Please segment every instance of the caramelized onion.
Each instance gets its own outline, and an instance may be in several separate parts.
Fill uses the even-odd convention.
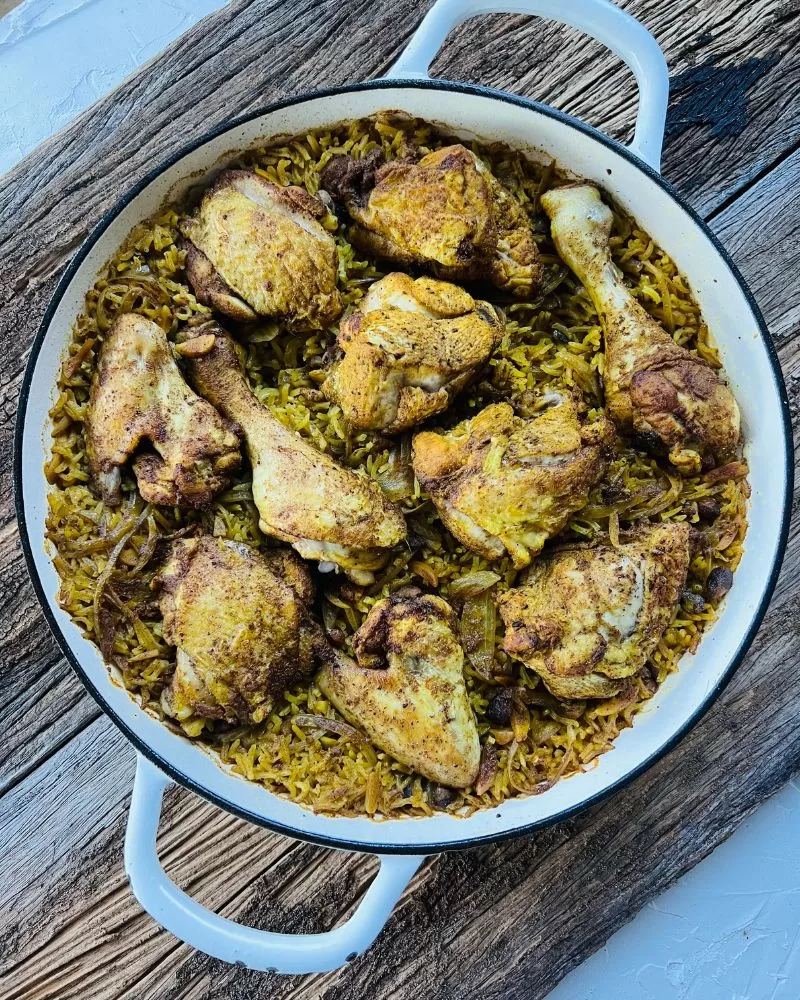
[[[359,730],[345,722],[319,715],[303,714],[298,714],[291,717],[288,721],[303,728],[316,728],[333,733],[359,744],[364,744],[368,742],[366,737]]]

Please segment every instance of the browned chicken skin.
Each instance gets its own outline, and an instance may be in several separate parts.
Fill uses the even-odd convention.
[[[286,549],[263,554],[245,544],[204,536],[173,542],[168,560],[153,586],[160,589],[160,604],[164,620],[164,639],[177,648],[176,670],[161,702],[168,714],[199,733],[203,718],[221,719],[231,722],[261,722],[276,697],[292,684],[308,676],[327,651],[321,632],[307,609],[313,598],[313,587],[307,569],[295,555]]]
[[[560,255],[590,293],[604,329],[606,402],[609,415],[624,432],[636,432],[643,442],[667,447],[670,461],[685,474],[694,474],[711,463],[728,461],[733,455],[740,437],[739,409],[731,392],[708,363],[675,342],[635,299],[612,260],[609,243],[614,214],[601,200],[597,187],[583,183],[547,191],[541,202],[551,221],[552,238]]]
[[[345,355],[332,366],[323,388],[326,395],[340,406],[349,425],[359,430],[381,430],[392,433],[404,431],[443,411],[486,361],[502,337],[504,325],[498,311],[487,302],[476,302],[466,291],[452,284],[428,278],[413,279],[402,273],[392,273],[372,285],[358,308],[341,323],[338,342]]]
[[[374,153],[360,161],[340,154],[331,158],[322,173],[322,185],[344,203],[355,221],[350,238],[360,249],[404,265],[421,265],[441,278],[456,280],[487,280],[515,296],[527,297],[535,290],[541,278],[541,261],[525,211],[513,195],[502,186],[478,157],[461,145],[453,145],[425,155],[416,164],[402,159],[380,165],[382,154]]]
[[[337,319],[343,305],[337,288],[338,256],[335,241],[319,221],[328,215],[323,204],[300,187],[281,187],[248,170],[224,170],[204,196],[196,217],[182,219],[181,230],[191,242],[187,252],[186,273],[198,300],[241,322],[248,322],[260,316],[279,318],[297,330],[323,329]]]
[[[129,458],[145,441],[155,450],[139,454],[132,463],[142,497],[150,503],[202,507],[219,491],[226,487],[240,463],[239,442],[231,426],[209,403],[195,394],[183,380],[163,329],[142,315],[130,313],[119,316],[105,337],[92,383],[86,427],[87,452],[94,484],[104,501],[113,506],[120,502],[121,469]]]
[[[336,461],[284,426],[253,396],[246,382],[234,341],[213,320],[198,326],[186,329],[179,337],[184,353],[195,355],[187,359],[190,378],[199,391],[242,429],[253,472],[253,497],[260,516],[261,531],[291,544],[302,557],[340,566],[357,583],[370,584],[374,571],[385,564],[390,549],[406,537],[405,521],[399,510],[388,501],[376,483],[338,465]],[[202,344],[202,353],[193,349],[193,343]]]
[[[372,741],[403,763],[432,780],[453,787],[467,787],[475,781],[480,763],[480,741],[463,676],[463,652],[456,635],[456,622],[452,609],[441,598],[413,592],[397,594],[376,604],[354,637],[354,650],[358,664],[341,656],[324,664],[317,678],[321,690],[342,715],[355,725],[363,727]]]
[[[592,547],[563,548],[535,561],[522,585],[501,596],[498,607],[506,627],[504,649],[539,674],[550,691],[558,698],[607,698],[621,691],[626,679],[640,671],[672,620],[685,582],[690,559],[690,527],[685,523],[665,523],[639,529],[617,547],[605,543]]]
[[[423,431],[413,439],[413,469],[419,481],[427,491],[447,528],[466,546],[491,560],[509,553],[516,568],[526,567],[548,539],[562,530],[571,516],[587,503],[589,491],[606,471],[608,446],[613,439],[613,429],[605,417],[582,425],[577,402],[569,393],[550,392],[533,402],[540,411],[528,419],[518,417],[508,403],[493,404],[446,433]]]

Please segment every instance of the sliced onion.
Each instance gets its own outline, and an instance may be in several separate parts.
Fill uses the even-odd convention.
[[[477,596],[495,585],[501,578],[498,574],[488,570],[484,570],[471,573],[451,581],[449,585],[449,592],[452,597],[458,599],[465,599]]]
[[[475,782],[474,788],[476,795],[482,795],[492,787],[498,768],[498,756],[496,748],[493,744],[485,744],[482,751],[478,775]]]
[[[398,501],[412,497],[414,493],[414,473],[408,460],[402,456],[402,453],[392,452],[389,459],[387,470],[378,474],[376,478],[383,491],[391,501]]]
[[[709,483],[713,483],[726,480],[733,480],[743,478],[747,476],[749,471],[747,463],[738,461],[740,462],[732,462],[720,467],[711,470],[704,475],[704,480]]]
[[[291,717],[288,721],[303,728],[315,728],[334,733],[351,740],[356,743],[363,744],[368,742],[366,737],[359,730],[345,722],[319,715],[303,714],[298,714]]]
[[[148,504],[119,539],[110,553],[106,564],[97,579],[93,599],[93,610],[95,633],[99,644],[102,638],[102,630],[100,610],[105,588],[110,579],[119,559],[120,554],[137,528],[146,520],[150,513],[150,505]]]
[[[438,586],[438,577],[433,569],[426,563],[419,561],[412,561],[409,565],[409,569],[416,575],[420,577],[427,585],[434,588]]]
[[[494,660],[496,621],[496,610],[494,600],[489,590],[465,600],[461,618],[461,636],[464,649],[471,664],[479,675],[486,679],[492,679]]]

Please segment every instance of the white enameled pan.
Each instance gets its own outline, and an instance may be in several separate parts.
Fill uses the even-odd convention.
[[[305,974],[335,968],[367,948],[382,928],[400,894],[426,855],[498,840],[551,824],[615,791],[655,761],[695,723],[732,675],[754,637],[774,586],[786,540],[793,468],[787,400],[774,348],[751,294],[717,240],[658,174],[668,95],[667,67],[656,41],[643,26],[606,0],[438,0],[387,78],[288,100],[235,120],[199,138],[153,170],[97,226],[62,277],[33,345],[20,398],[16,440],[15,477],[18,518],[31,576],[48,621],[65,654],[96,699],[140,752],[125,848],[126,867],[134,893],[156,920],[183,940],[209,954],[256,969]],[[672,256],[692,287],[715,338],[741,408],[752,492],[744,556],[718,620],[617,743],[591,770],[562,781],[544,795],[508,801],[464,819],[451,816],[379,821],[319,816],[225,770],[199,746],[169,730],[146,712],[111,678],[96,647],[82,635],[56,601],[58,581],[45,541],[47,483],[43,471],[50,444],[49,415],[61,361],[86,292],[132,228],[202,175],[211,175],[230,154],[268,140],[387,110],[400,110],[441,124],[458,136],[505,142],[534,156],[551,156],[565,169],[599,183]],[[380,854],[380,871],[356,912],[344,925],[322,934],[294,936],[248,929],[208,911],[175,886],[161,868],[155,848],[162,793],[170,781],[177,781],[233,813],[290,836],[334,847]],[[589,126],[541,104],[485,88],[429,79],[426,70],[450,29],[472,15],[492,12],[536,14],[575,25],[613,49],[632,69],[639,87],[639,108],[633,144],[625,148]]]

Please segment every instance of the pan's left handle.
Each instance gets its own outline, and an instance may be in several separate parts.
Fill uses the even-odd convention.
[[[125,868],[133,893],[147,912],[161,925],[181,940],[211,956],[255,970],[294,974],[325,972],[340,967],[367,949],[381,931],[402,893],[425,858],[418,855],[381,855],[378,873],[355,912],[344,924],[330,931],[314,934],[285,934],[244,927],[203,907],[174,884],[165,873],[158,858],[156,842],[163,794],[171,780],[144,757],[139,755],[125,842]]]
[[[397,61],[385,76],[390,79],[428,79],[428,68],[451,30],[474,15],[496,13],[514,13],[540,16],[571,25],[592,36],[618,55],[633,71],[639,90],[639,107],[631,150],[654,169],[659,172],[669,92],[669,75],[663,52],[654,37],[643,24],[608,0],[436,0]]]

